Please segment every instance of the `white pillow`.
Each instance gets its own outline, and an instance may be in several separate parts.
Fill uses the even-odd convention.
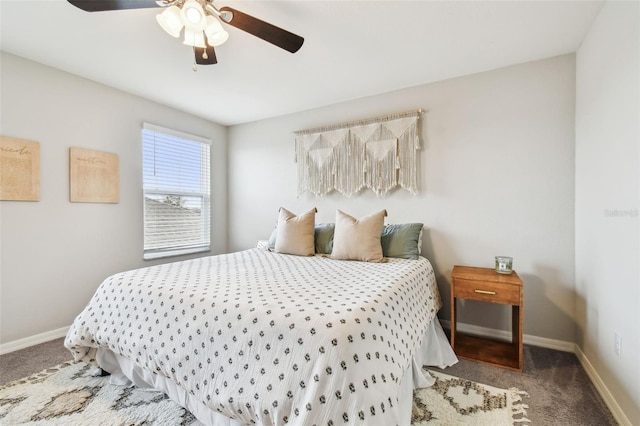
[[[313,256],[315,253],[314,234],[315,228],[315,219],[316,207],[298,216],[284,208],[280,208],[279,213],[275,246],[275,251],[279,253],[290,254],[304,256]]]
[[[384,224],[384,217],[388,216],[385,210],[357,219],[337,209],[336,216],[333,247],[331,258],[343,260],[356,260],[372,262],[383,262],[384,260],[381,243],[381,235]]]

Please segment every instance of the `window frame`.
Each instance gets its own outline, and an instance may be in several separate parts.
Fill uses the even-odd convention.
[[[142,145],[142,186],[143,218],[143,260],[149,260],[198,253],[209,252],[211,248],[211,155],[212,142],[210,139],[144,122],[141,133]],[[207,146],[208,156],[200,155],[200,161],[206,163],[206,170],[201,173],[202,182],[205,182],[202,173],[206,173],[206,191],[180,191],[165,189],[147,189],[145,179],[145,144],[147,140],[147,132],[153,132],[168,138],[175,138],[175,142],[179,142],[179,138],[188,142],[200,143]],[[203,205],[201,212],[201,217],[204,221],[201,235],[202,241],[187,245],[177,246],[167,245],[163,247],[147,248],[147,235],[148,225],[146,199],[148,194],[159,195],[175,195],[187,197],[202,197]]]

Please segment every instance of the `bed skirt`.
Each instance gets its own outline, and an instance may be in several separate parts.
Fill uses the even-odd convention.
[[[111,374],[110,379],[110,384],[130,386],[134,385],[140,388],[148,388],[164,392],[171,399],[188,410],[200,421],[206,425],[215,426],[243,426],[244,424],[210,409],[166,377],[152,373],[137,366],[131,361],[104,348],[98,348],[96,359],[100,367]],[[436,318],[428,328],[421,346],[413,358],[411,367],[406,370],[402,378],[399,394],[399,408],[401,415],[401,425],[409,426],[411,422],[411,409],[414,389],[432,386],[435,381],[421,366],[435,366],[444,368],[459,362],[439,322]]]

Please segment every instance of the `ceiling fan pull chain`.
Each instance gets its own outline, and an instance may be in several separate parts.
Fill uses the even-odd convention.
[[[192,47],[194,54],[194,62],[192,68],[193,72],[197,72],[198,68],[197,67],[197,52],[195,46]],[[205,53],[206,55],[206,52]]]

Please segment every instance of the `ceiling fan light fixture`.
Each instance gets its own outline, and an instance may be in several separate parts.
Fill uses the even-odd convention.
[[[197,64],[213,64],[217,63],[214,47],[223,44],[230,37],[221,24],[227,24],[261,39],[275,46],[293,53],[297,52],[304,42],[304,38],[267,22],[230,7],[226,6],[219,9],[213,6],[213,0],[67,0],[71,5],[88,12],[96,12],[112,10],[137,9],[153,8],[158,6],[166,9],[155,16],[156,20],[163,30],[173,37],[179,38],[182,28],[185,28],[183,43],[193,47]]]
[[[184,39],[183,43],[186,45],[202,48],[206,48],[204,32],[200,31],[193,31],[185,27]]]
[[[214,17],[209,15],[207,18],[207,26],[204,31],[207,38],[207,43],[211,46],[215,47],[220,45],[227,41],[229,36],[228,32],[224,30],[220,22]]]
[[[183,24],[182,19],[180,13],[180,8],[174,5],[169,7],[155,17],[160,26],[170,35],[176,38],[180,36],[180,31],[182,30]]]
[[[181,12],[182,20],[185,27],[193,31],[203,31],[207,25],[206,15],[204,10],[198,1],[194,0],[187,0],[182,7]]]

